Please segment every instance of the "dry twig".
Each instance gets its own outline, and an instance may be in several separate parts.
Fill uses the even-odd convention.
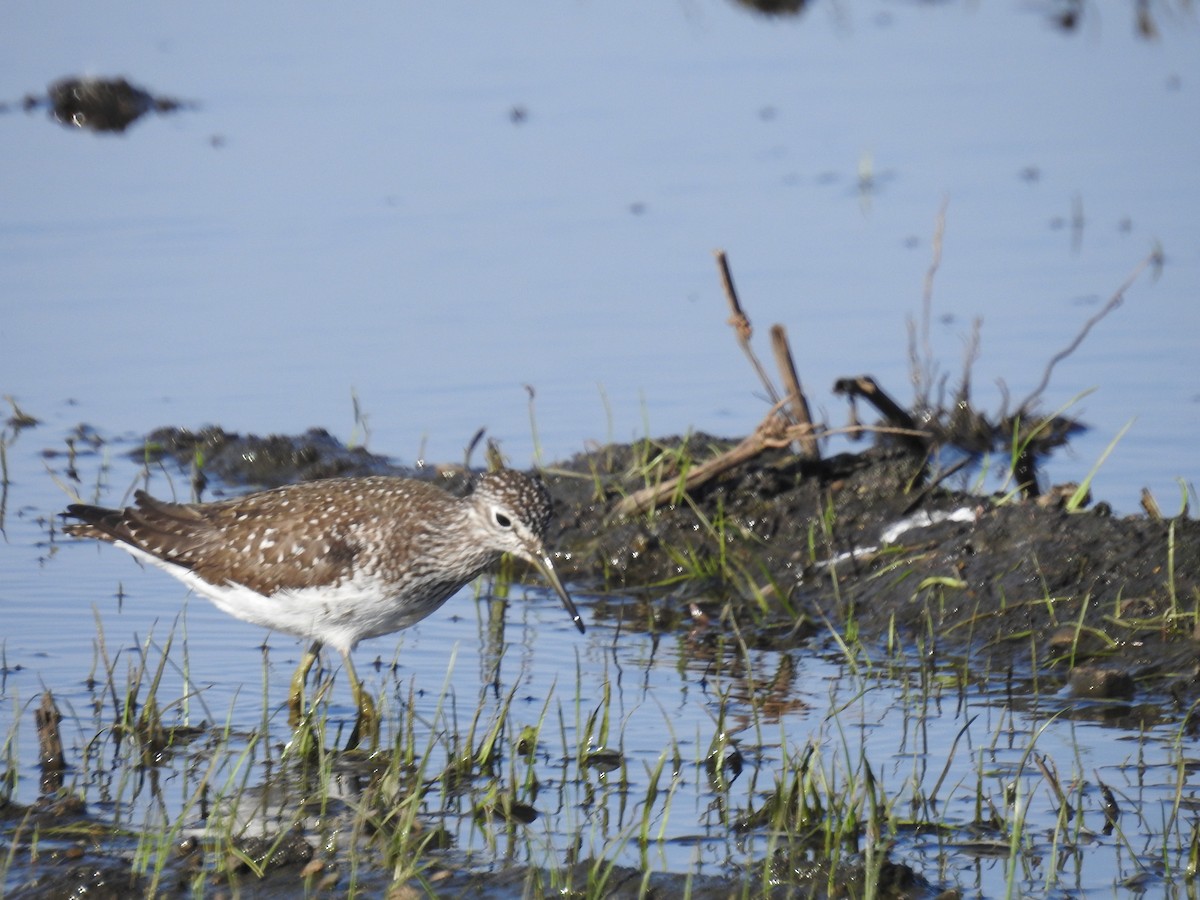
[[[613,509],[611,516],[615,518],[627,517],[656,507],[676,495],[682,478],[684,490],[693,491],[720,475],[768,450],[783,448],[808,433],[806,426],[785,424],[773,409],[751,434],[736,446],[706,462],[692,468],[684,475],[669,479],[657,485],[641,489],[622,499]],[[903,439],[920,441],[928,437],[927,433],[914,429],[882,426],[858,427],[854,430],[891,435]],[[833,429],[825,434],[834,435],[847,432],[852,429]]]
[[[779,323],[771,327],[772,344],[777,366],[787,392],[787,401],[791,411],[791,418],[798,426],[807,428],[807,433],[802,435],[799,439],[802,457],[810,460],[820,460],[820,450],[812,422],[808,403],[796,372],[792,355],[784,326]]]
[[[749,320],[742,308],[734,286],[726,255],[723,250],[716,250],[715,254],[725,294],[731,310],[729,323],[735,330],[739,344],[758,375],[773,406],[779,403],[778,394],[750,345],[750,341],[753,331]]]
[[[63,774],[66,768],[65,756],[61,737],[59,724],[62,718],[51,692],[47,690],[42,694],[41,701],[34,714],[39,746],[40,763],[42,772],[41,786],[43,794],[49,795],[57,793],[63,785]]]
[[[1122,303],[1126,292],[1147,268],[1153,267],[1156,273],[1161,270],[1163,255],[1161,247],[1157,247],[1141,261],[1105,304],[1103,308],[1087,320],[1080,331],[1067,347],[1055,354],[1046,365],[1041,380],[1037,386],[1021,403],[1018,408],[1018,414],[1025,414],[1049,384],[1053,370],[1057,364],[1070,355],[1079,347],[1092,328]]]
[[[835,393],[847,395],[851,397],[861,396],[873,405],[892,426],[892,432],[900,435],[904,444],[915,452],[925,453],[928,447],[930,436],[919,428],[909,413],[901,407],[869,376],[859,376],[854,378],[843,378],[836,381],[833,389]]]
[[[928,406],[930,394],[935,380],[935,365],[930,334],[934,280],[941,263],[948,200],[944,199],[937,214],[932,242],[932,258],[924,279],[922,298],[922,310],[919,331],[919,349],[918,344],[918,327],[910,315],[908,319],[910,374],[918,406]]]
[[[724,472],[758,455],[767,449],[786,446],[791,441],[790,430],[778,416],[774,407],[751,434],[730,450],[689,470],[686,474],[640,490],[624,498],[613,510],[614,517],[624,517],[654,508],[668,498],[674,495],[679,488],[681,479],[685,490],[692,490]]]

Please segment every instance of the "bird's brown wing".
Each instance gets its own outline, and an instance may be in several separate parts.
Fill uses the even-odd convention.
[[[178,504],[158,500],[138,490],[133,507],[117,510],[85,505],[71,505],[64,514],[83,521],[65,528],[70,535],[128,544],[162,560],[189,569],[212,584],[239,583],[266,595],[282,589],[295,589],[315,584],[333,584],[348,576],[359,548],[347,536],[346,521],[323,517],[272,517],[278,499],[269,491],[248,503],[247,498],[208,504]]]

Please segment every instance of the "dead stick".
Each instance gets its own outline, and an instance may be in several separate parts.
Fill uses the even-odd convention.
[[[785,328],[780,323],[770,327],[771,339],[777,367],[780,371],[783,384],[787,391],[792,420],[799,426],[807,426],[808,431],[799,440],[802,455],[805,459],[820,460],[820,449],[814,432],[808,403],[797,375]]]
[[[59,726],[61,716],[51,693],[48,689],[42,695],[40,704],[34,711],[35,724],[39,745],[40,764],[42,773],[41,786],[43,794],[48,795],[56,793],[63,786],[63,774],[66,768],[65,756]]]
[[[1149,488],[1143,486],[1140,497],[1140,504],[1150,519],[1160,522],[1163,518],[1161,510]]]
[[[768,448],[783,446],[789,442],[786,429],[773,409],[753,432],[732,449],[691,469],[683,476],[677,476],[658,485],[642,489],[623,499],[613,510],[613,517],[624,517],[651,509],[676,493],[682,477],[684,490],[693,489],[722,473],[756,456]]]
[[[930,330],[932,314],[932,304],[934,281],[942,260],[948,198],[943,198],[935,222],[935,229],[932,241],[932,257],[924,279],[922,298],[921,349],[924,359],[922,369],[931,382],[927,387],[932,388],[933,370],[933,354],[930,336]]]
[[[808,431],[807,426],[783,426],[774,409],[754,432],[733,448],[713,459],[693,468],[683,477],[685,489],[692,490],[715,477],[769,449],[779,449],[804,436]],[[655,486],[642,489],[628,496],[615,506],[612,513],[613,518],[626,517],[655,507],[674,495],[679,488],[680,478],[676,477]],[[928,439],[928,433],[919,430],[866,425],[853,430],[892,435],[921,442]],[[833,435],[850,431],[850,429],[835,429],[825,433]]]
[[[1157,271],[1161,269],[1163,262],[1163,253],[1161,248],[1157,248],[1141,261],[1100,310],[1087,320],[1080,331],[1068,345],[1052,357],[1044,369],[1041,380],[1037,386],[1018,406],[1018,412],[1025,412],[1047,387],[1050,381],[1052,373],[1057,364],[1070,355],[1079,347],[1094,326],[1124,302],[1125,295],[1145,269],[1152,267]]]
[[[752,335],[752,327],[740,304],[733,282],[726,255],[723,250],[716,250],[715,255],[727,300],[731,309],[731,316],[728,322],[735,330],[739,344],[763,383],[772,405],[778,404],[779,398],[777,391],[750,346],[750,339]]]
[[[872,404],[903,436],[903,442],[916,452],[926,452],[928,440],[915,436],[923,434],[909,413],[902,408],[869,376],[859,376],[852,378],[843,378],[836,381],[833,388],[835,393],[862,397]]]

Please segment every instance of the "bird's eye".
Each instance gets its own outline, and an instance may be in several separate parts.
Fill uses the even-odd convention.
[[[495,523],[502,528],[507,529],[512,527],[512,520],[502,512],[496,509],[493,514]]]

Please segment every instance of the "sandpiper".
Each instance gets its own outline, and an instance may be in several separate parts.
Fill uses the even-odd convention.
[[[169,503],[137,491],[134,506],[118,510],[80,504],[70,505],[63,515],[83,522],[65,527],[70,535],[107,541],[173,575],[233,617],[313,641],[292,679],[289,701],[294,719],[300,713],[305,680],[323,644],[341,653],[359,714],[349,745],[379,732],[376,710],[354,670],[350,654],[361,640],[402,630],[424,619],[506,552],[533,564],[558,594],[581,634],[583,621],[555,571],[543,542],[552,506],[543,483],[511,469],[482,475],[471,494],[461,499],[423,481],[391,476],[340,478],[301,483],[204,504]]]

